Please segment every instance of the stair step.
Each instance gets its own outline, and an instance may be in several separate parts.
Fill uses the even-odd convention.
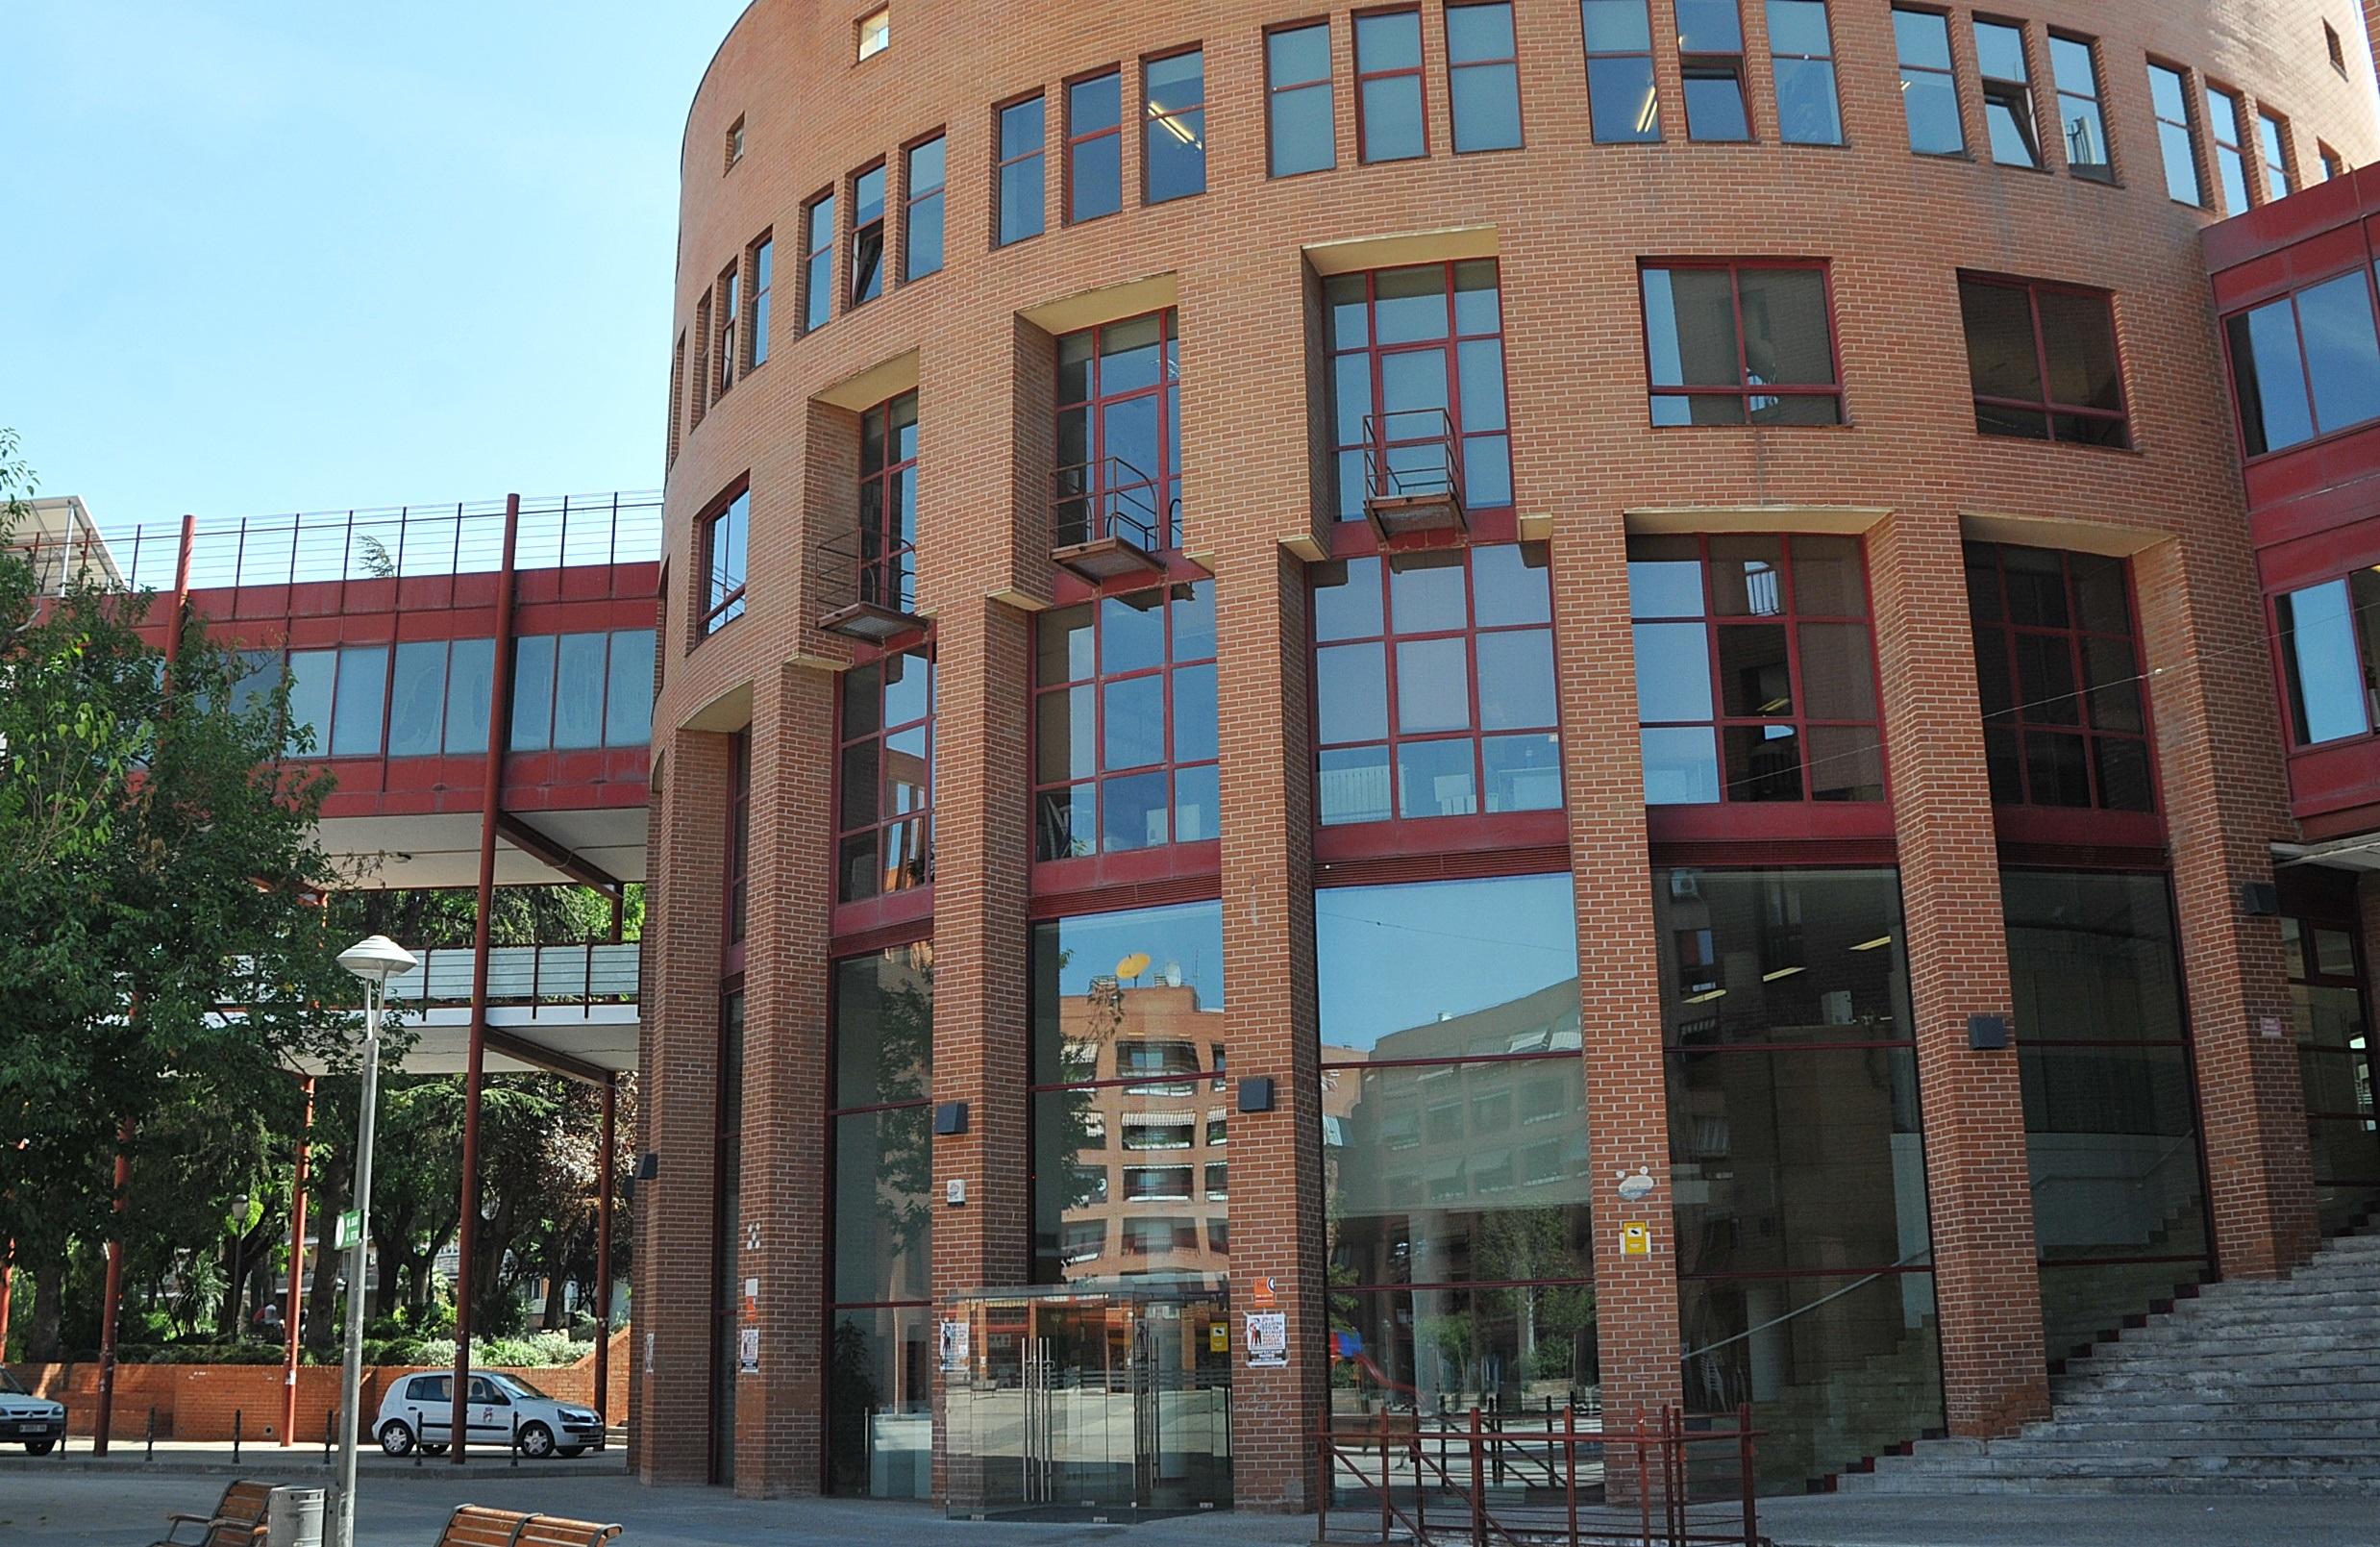
[[[2144,1393],[2138,1401],[2059,1401],[2055,1404],[2056,1421],[2090,1422],[2103,1416],[2120,1420],[2164,1419],[2219,1422],[2244,1429],[2268,1420],[2363,1419],[2371,1417],[2376,1409],[2372,1401],[2311,1398],[2303,1400],[2208,1398],[2201,1396],[2157,1399],[2154,1393]]]
[[[2195,1459],[2299,1459],[2321,1461],[2355,1462],[2380,1472],[2380,1436],[2350,1437],[2334,1435],[2267,1436],[2259,1431],[2240,1431],[2228,1435],[2189,1438],[2134,1439],[2121,1437],[2024,1437],[1991,1441],[1986,1454],[1995,1459],[2151,1456],[2172,1464],[2185,1464]]]
[[[2025,1477],[1950,1477],[1926,1474],[1876,1475],[1860,1478],[1862,1492],[1897,1495],[2005,1495],[2056,1496],[2266,1494],[2288,1496],[2380,1496],[2380,1478],[2339,1477],[2256,1478],[2211,1476],[2029,1478]]]
[[[1916,1456],[1878,1458],[1875,1470],[1879,1477],[1913,1471],[1950,1476],[2074,1477],[2259,1476],[2264,1477],[2366,1476],[2380,1484],[2380,1457],[2247,1456],[2214,1454],[2178,1457],[2147,1453],[2071,1454],[2056,1446],[2039,1447],[2025,1454],[2004,1454],[1996,1443],[1984,1455],[1928,1455],[1923,1446]]]
[[[2194,1343],[2135,1344],[2118,1343],[2101,1346],[2078,1374],[2106,1370],[2156,1370],[2168,1367],[2205,1370],[2250,1370],[2264,1368],[2283,1373],[2323,1372],[2318,1379],[2380,1379],[2380,1348],[2342,1345],[2319,1337],[2299,1339],[2209,1339]],[[2333,1372],[2366,1372],[2354,1375]]]
[[[2135,1440],[2146,1443],[2203,1440],[2367,1440],[2380,1445],[2380,1417],[2316,1419],[2290,1417],[2244,1423],[2236,1420],[2141,1417],[2070,1416],[2062,1412],[2057,1418],[2027,1424],[2019,1437],[2028,1440]]]

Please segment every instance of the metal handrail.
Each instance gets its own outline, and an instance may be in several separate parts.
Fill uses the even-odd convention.
[[[826,539],[817,544],[817,552],[828,561],[818,572],[831,593],[902,613],[913,612],[915,600],[917,544],[909,541],[884,542],[884,534],[857,531]],[[871,555],[871,544],[880,550]]]
[[[1460,435],[1447,410],[1434,408],[1393,412],[1365,417],[1363,424],[1367,500],[1392,500],[1446,496],[1462,506],[1464,498]]]
[[[634,1003],[639,996],[641,953],[638,943],[601,943],[493,947],[488,958],[487,999],[489,1003],[561,1004]],[[421,1006],[471,1002],[474,952],[467,946],[423,950],[419,971],[389,980],[388,1001]]]
[[[1161,550],[1166,523],[1165,496],[1156,480],[1124,459],[1112,456],[1059,467],[1054,476],[1056,545],[1070,547],[1112,537],[1123,537],[1153,553]]]

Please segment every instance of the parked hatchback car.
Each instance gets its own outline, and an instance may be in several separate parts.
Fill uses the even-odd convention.
[[[471,1445],[507,1449],[516,1446],[522,1456],[533,1460],[558,1455],[566,1459],[605,1446],[604,1421],[590,1408],[558,1400],[513,1374],[491,1372],[470,1376],[466,1405],[466,1437]],[[419,1445],[427,1454],[441,1454],[451,1446],[453,1413],[451,1374],[419,1374],[393,1383],[384,1396],[374,1431],[385,1454],[402,1458]]]
[[[30,1454],[40,1457],[52,1451],[64,1437],[67,1411],[62,1404],[31,1394],[6,1368],[0,1368],[0,1442],[22,1443]]]

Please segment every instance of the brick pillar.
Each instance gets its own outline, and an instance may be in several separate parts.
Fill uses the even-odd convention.
[[[824,1172],[831,809],[819,792],[832,788],[837,676],[820,664],[787,664],[756,682],[752,728],[743,1114],[739,1274],[758,1283],[759,1373],[738,1375],[735,1487],[742,1497],[815,1494],[821,1485],[823,1434]]]
[[[1564,512],[1567,520],[1552,549],[1552,584],[1569,839],[1575,900],[1591,1175],[1598,1334],[1606,1423],[1629,1427],[1637,1414],[1682,1404],[1681,1336],[1667,1104],[1667,1076],[1641,762],[1633,752],[1638,740],[1634,661],[1624,534],[1618,518],[1595,521]],[[1636,1206],[1622,1203],[1615,1180],[1641,1167],[1657,1179],[1658,1190]],[[1649,1256],[1623,1257],[1620,1226],[1642,1221],[1650,1231]]]
[[[1996,1435],[2049,1413],[2049,1400],[2020,1065],[2014,1049],[1980,1053],[1968,1047],[1968,1016],[2013,1014],[1998,861],[1957,515],[1943,511],[1903,511],[1870,532],[1868,552],[1904,914],[1903,932],[1916,1036],[1946,1420],[1956,1435]]]
[[[720,1010],[719,982],[731,757],[727,736],[680,731],[662,736],[665,753],[657,762],[647,920],[649,950],[640,1001],[648,1032],[639,1096],[646,1150],[659,1158],[657,1178],[639,1185],[636,1196],[632,1366],[637,1373],[633,1459],[639,1478],[648,1484],[703,1483],[708,1478],[714,1184]]]
[[[1260,542],[1237,542],[1217,566],[1223,852],[1221,864],[1229,1066],[1238,1080],[1268,1076],[1275,1081],[1275,1110],[1228,1117],[1230,1143],[1233,1497],[1239,1509],[1292,1511],[1314,1508],[1313,1439],[1326,1418],[1327,1384],[1325,1225],[1320,1136],[1321,1106],[1313,905],[1304,565],[1259,531]],[[1289,1364],[1284,1369],[1248,1366],[1243,1313],[1269,1309],[1259,1281],[1268,1279],[1272,1305],[1285,1316]]]
[[[2269,1278],[2284,1273],[2310,1257],[2318,1241],[2310,1146],[2277,920],[2242,913],[2239,886],[2273,879],[2269,843],[2292,833],[2282,769],[2271,750],[2282,745],[2258,593],[2243,530],[2224,539],[2187,537],[2165,541],[2135,557],[2134,569],[2156,738],[2157,768],[2169,823],[2181,958],[2188,965],[2189,1011],[2218,1266],[2226,1278]]]

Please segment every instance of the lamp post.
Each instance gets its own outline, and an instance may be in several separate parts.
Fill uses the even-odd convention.
[[[340,954],[337,961],[366,984],[365,1026],[358,1143],[354,1171],[356,1227],[348,1272],[347,1322],[342,1373],[340,1413],[340,1479],[333,1547],[354,1547],[354,1533],[365,1256],[368,1229],[381,1027],[388,978],[414,970],[419,961],[412,955],[384,936],[372,936]]]

